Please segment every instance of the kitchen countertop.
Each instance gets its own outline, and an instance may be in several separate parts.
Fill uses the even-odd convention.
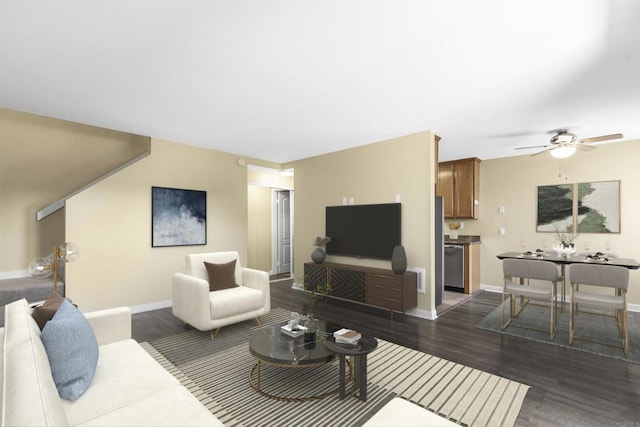
[[[449,238],[449,235],[445,235],[444,240],[444,244],[457,244],[461,245],[468,244],[481,244],[480,236],[470,235],[459,235],[457,239],[453,239]]]

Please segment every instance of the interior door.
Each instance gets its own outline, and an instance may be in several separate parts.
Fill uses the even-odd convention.
[[[288,273],[291,271],[291,217],[290,213],[291,209],[290,196],[290,191],[286,190],[277,191],[277,274]]]

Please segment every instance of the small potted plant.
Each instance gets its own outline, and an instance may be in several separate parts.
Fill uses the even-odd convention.
[[[321,263],[325,261],[326,255],[325,251],[323,249],[327,243],[331,242],[331,238],[327,236],[323,237],[319,236],[315,238],[313,245],[315,248],[311,254],[311,258],[314,263]]]
[[[307,284],[305,280],[304,288],[305,292],[305,296],[306,316],[311,319],[314,318],[315,312],[315,306],[317,301],[321,299],[325,299],[331,292],[331,285],[328,283],[312,285]]]
[[[305,316],[304,325],[306,329],[305,337],[305,341],[314,340],[318,325],[318,323],[315,317],[315,307],[317,300],[324,299],[331,293],[331,286],[329,283],[310,285],[305,281],[304,285],[305,295],[304,301],[305,307]]]

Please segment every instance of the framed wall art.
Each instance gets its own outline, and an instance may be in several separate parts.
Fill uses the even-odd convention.
[[[573,184],[561,184],[557,185],[539,186],[537,190],[537,218],[536,231],[541,232],[554,232],[558,231],[565,232],[574,232],[573,223]]]
[[[537,190],[537,213],[536,232],[556,232],[595,233],[620,233],[620,181],[601,181],[593,182],[539,186]]]
[[[206,245],[207,241],[206,224],[207,214],[206,191],[157,187],[152,187],[152,247],[199,245]]]
[[[577,183],[577,215],[576,220],[578,233],[620,233],[620,181],[603,181],[599,182]]]

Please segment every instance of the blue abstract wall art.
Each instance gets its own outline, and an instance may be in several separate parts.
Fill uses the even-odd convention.
[[[152,247],[199,245],[206,245],[207,241],[206,224],[207,214],[206,191],[190,190],[159,187],[152,187]]]

